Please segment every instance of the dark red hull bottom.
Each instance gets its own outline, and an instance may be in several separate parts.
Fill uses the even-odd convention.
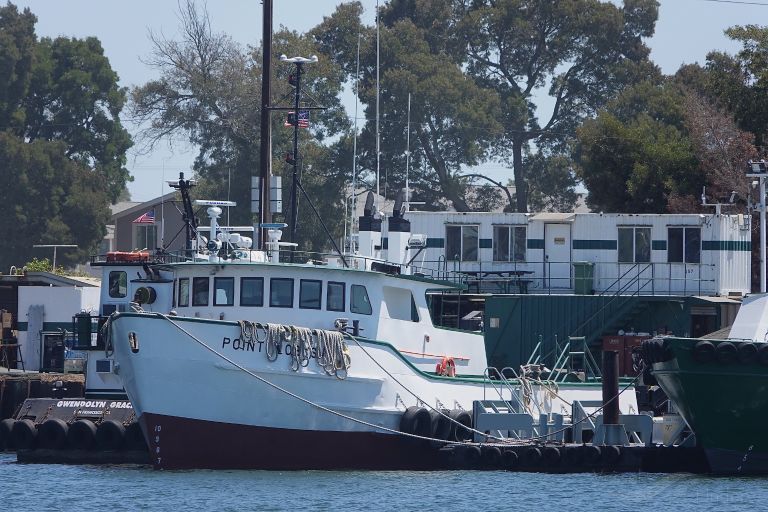
[[[267,469],[271,470],[342,469],[407,469],[416,470],[437,469],[441,466],[437,450],[415,440],[396,435],[364,432],[346,432],[295,430],[232,424],[145,413],[139,419],[149,443],[151,460],[156,469]]]

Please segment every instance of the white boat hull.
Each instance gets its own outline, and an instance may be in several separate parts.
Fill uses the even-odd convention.
[[[267,361],[264,344],[240,342],[240,327],[233,322],[123,312],[111,320],[111,336],[119,373],[149,442],[153,463],[158,468],[408,468],[429,467],[436,453],[396,433],[406,406],[419,405],[471,411],[474,400],[499,399],[498,392],[480,378],[449,378],[422,373],[388,343],[366,340],[348,342],[351,364],[345,380],[327,374],[313,357],[307,366],[292,372],[290,349],[283,345],[275,362]],[[540,404],[541,412],[570,413],[570,401],[600,399],[599,385],[562,384],[554,397],[549,388],[533,385],[533,402]],[[620,409],[627,414],[637,407],[633,391],[620,395]],[[132,350],[128,337],[135,338],[139,350]],[[506,389],[503,396],[510,401],[512,392]]]

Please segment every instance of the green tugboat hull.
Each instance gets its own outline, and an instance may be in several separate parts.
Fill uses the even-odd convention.
[[[652,363],[652,372],[661,387],[676,406],[696,435],[697,441],[705,450],[712,472],[727,474],[764,474],[768,473],[768,377],[768,343],[731,340],[707,340],[680,338],[668,338],[661,340],[652,340],[644,350],[645,363]]]

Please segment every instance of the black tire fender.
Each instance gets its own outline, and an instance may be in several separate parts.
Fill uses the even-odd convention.
[[[35,449],[37,437],[38,432],[34,422],[29,419],[23,419],[15,422],[12,431],[12,437],[14,445],[17,449]]]
[[[12,434],[13,427],[15,420],[11,418],[7,418],[0,421],[0,452],[6,450],[10,450],[14,449]]]
[[[472,440],[473,434],[471,430],[472,426],[472,419],[469,413],[465,411],[457,409],[453,409],[449,414],[449,416],[453,421],[450,439],[454,441],[463,442]]]
[[[505,450],[502,454],[502,461],[503,467],[507,470],[512,470],[518,467],[519,460],[518,456],[515,451],[510,449],[511,450]]]
[[[716,358],[719,363],[726,365],[735,363],[737,360],[737,349],[735,345],[730,342],[726,341],[718,344],[716,348]]]
[[[757,362],[757,356],[758,350],[757,346],[753,343],[744,342],[737,345],[737,357],[738,361],[742,364],[753,364]]]
[[[537,447],[530,447],[524,452],[523,457],[523,461],[525,466],[534,467],[539,465],[542,458],[542,454],[541,450]]]
[[[69,443],[72,448],[83,450],[90,450],[94,448],[97,428],[92,421],[85,419],[81,419],[70,424],[67,437]]]
[[[406,433],[426,437],[430,437],[431,433],[431,420],[429,412],[425,409],[420,407],[412,406],[406,409],[401,418],[400,425],[400,431]]]
[[[552,446],[545,446],[542,452],[542,456],[544,461],[547,466],[554,466],[560,463],[561,457],[561,452],[559,448]]]
[[[693,359],[700,363],[707,363],[712,362],[715,358],[715,345],[709,341],[704,340],[697,342],[693,349]]]
[[[122,448],[125,437],[125,428],[122,423],[112,420],[101,421],[97,428],[95,440],[99,449],[104,450],[118,450]]]
[[[481,449],[481,455],[482,461],[485,466],[492,467],[498,467],[500,463],[501,455],[502,457],[501,451],[498,447],[494,446],[483,446]]]
[[[49,418],[40,425],[38,431],[38,445],[42,448],[59,450],[65,448],[67,441],[68,425],[64,420],[57,418]]]

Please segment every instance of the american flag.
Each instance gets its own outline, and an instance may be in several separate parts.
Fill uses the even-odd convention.
[[[154,208],[135,219],[132,223],[145,224],[154,224],[155,220],[155,215]]]
[[[308,109],[303,111],[299,111],[298,120],[298,128],[309,128],[309,113]],[[284,126],[289,127],[294,126],[293,121],[295,117],[293,111],[288,111],[288,119],[285,121]]]

